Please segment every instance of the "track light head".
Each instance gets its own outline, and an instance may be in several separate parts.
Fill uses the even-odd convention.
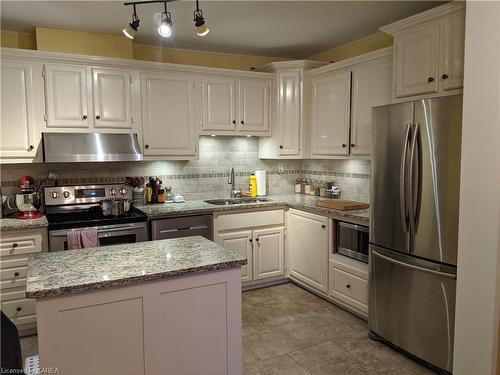
[[[132,22],[122,30],[123,34],[128,38],[130,39],[134,39],[135,35],[137,32],[139,27],[140,21],[136,13],[136,8],[134,3],[134,12],[132,16]]]
[[[161,20],[160,24],[158,28],[158,33],[163,37],[167,38],[171,36],[172,34],[172,28],[173,24],[172,19],[170,12],[167,11],[167,2],[165,2],[164,5],[165,6],[165,10],[161,15]]]
[[[196,0],[196,9],[194,12],[194,17],[193,21],[195,22],[196,32],[197,36],[204,36],[208,34],[209,30],[209,29],[206,25],[202,10],[200,9],[199,8],[199,4],[198,0]]]

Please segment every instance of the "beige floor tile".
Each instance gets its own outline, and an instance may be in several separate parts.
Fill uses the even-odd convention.
[[[282,355],[268,359],[244,368],[244,375],[311,375],[309,372],[297,364],[293,359],[286,355]]]

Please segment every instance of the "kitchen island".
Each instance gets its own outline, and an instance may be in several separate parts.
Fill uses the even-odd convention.
[[[248,262],[245,258],[201,237],[183,238],[51,253],[34,256],[28,261],[27,298],[36,298],[40,368],[57,368],[59,374],[237,374],[242,372],[241,317],[241,296],[240,267]]]

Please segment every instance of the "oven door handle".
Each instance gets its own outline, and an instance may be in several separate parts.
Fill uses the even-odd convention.
[[[121,232],[125,230],[132,230],[141,229],[145,227],[145,225],[126,225],[117,227],[109,228],[101,228],[103,229],[94,228],[98,233],[115,232]],[[50,233],[51,238],[52,237],[67,237],[67,233],[72,230],[79,230],[83,231],[89,229],[87,228],[83,228],[81,229],[69,229],[65,231],[62,233],[53,233],[55,232]]]

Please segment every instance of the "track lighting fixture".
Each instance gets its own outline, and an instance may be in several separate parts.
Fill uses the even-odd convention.
[[[123,34],[128,38],[130,39],[134,39],[135,35],[138,30],[140,21],[137,15],[136,10],[136,4],[133,4],[133,9],[132,22],[122,30]]]
[[[122,30],[125,36],[130,39],[134,39],[135,35],[138,31],[140,21],[136,11],[136,5],[156,3],[164,3],[164,12],[161,13],[161,20],[157,30],[160,35],[167,38],[172,35],[172,27],[173,25],[171,13],[167,11],[167,2],[174,0],[146,0],[144,1],[137,1],[124,3],[125,6],[133,5],[133,9],[132,22]],[[199,36],[204,36],[208,34],[209,30],[204,19],[202,10],[199,7],[199,0],[196,0],[196,8],[193,14],[193,19],[196,29],[196,34]]]
[[[164,11],[161,15],[161,22],[158,28],[158,33],[163,37],[170,37],[172,33],[172,25],[173,25],[171,16],[170,12],[167,11],[167,2],[164,2]]]
[[[203,18],[203,13],[201,9],[199,9],[199,2],[200,1],[196,0],[196,9],[194,12],[194,17],[193,21],[195,22],[196,30],[196,34],[199,36],[204,36],[208,34],[209,30],[210,29],[206,26],[204,16]]]

